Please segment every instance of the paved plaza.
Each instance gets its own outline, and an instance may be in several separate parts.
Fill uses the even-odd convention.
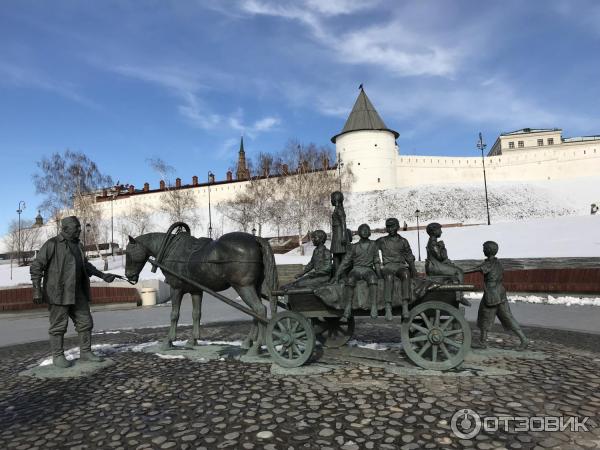
[[[114,364],[85,377],[44,379],[18,374],[39,364],[48,355],[47,342],[0,347],[0,449],[85,448],[183,448],[349,449],[494,448],[600,448],[600,336],[526,328],[533,341],[531,351],[514,353],[515,339],[503,333],[493,333],[491,350],[474,352],[459,370],[443,374],[416,368],[405,360],[399,345],[398,322],[360,320],[355,337],[362,347],[317,352],[318,362],[304,372],[273,370],[268,362],[242,362],[232,352],[214,360],[200,361],[162,352],[123,351],[111,353],[104,349],[130,348],[164,338],[165,329],[143,329],[96,335],[93,342],[106,352]],[[453,415],[468,408],[481,416],[568,416],[587,417],[588,431],[541,432],[508,430],[482,431],[472,439],[459,439],[451,429]],[[211,341],[235,341],[244,337],[249,323],[238,322],[204,325],[201,338]],[[374,349],[373,341],[389,348],[384,351]],[[183,326],[180,338],[187,338],[190,329]],[[78,345],[69,337],[66,349]]]

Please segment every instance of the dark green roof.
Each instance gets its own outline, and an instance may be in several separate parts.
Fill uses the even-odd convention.
[[[361,88],[358,97],[342,131],[330,139],[334,144],[338,137],[348,132],[366,130],[379,130],[388,131],[394,134],[395,138],[399,138],[399,133],[387,127],[375,109],[373,105],[362,88]]]

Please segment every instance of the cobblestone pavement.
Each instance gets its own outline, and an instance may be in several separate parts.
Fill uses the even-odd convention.
[[[406,376],[386,372],[385,368],[355,359],[348,361],[323,355],[323,361],[336,366],[333,371],[317,375],[291,376],[271,374],[270,364],[244,363],[234,360],[195,362],[185,359],[162,359],[153,354],[140,352],[117,353],[110,357],[117,363],[90,376],[74,379],[40,379],[17,375],[47,356],[47,344],[43,342],[0,348],[0,448],[23,450],[49,448],[160,448],[205,449],[220,448],[310,449],[342,448],[346,449],[497,448],[600,448],[600,351],[596,338],[584,340],[573,334],[562,335],[545,331],[527,330],[535,340],[531,349],[546,353],[546,359],[515,358],[499,355],[486,360],[486,364],[505,369],[512,374],[501,376]],[[589,416],[587,432],[519,432],[511,431],[482,432],[470,440],[461,440],[453,434],[450,424],[455,411],[470,408],[482,416]],[[398,324],[367,321],[358,322],[356,338],[364,341],[399,342]],[[95,343],[142,343],[162,338],[165,330],[149,329],[95,336]],[[203,328],[203,339],[230,340],[243,338],[248,324],[217,324]],[[493,347],[500,349],[513,347],[516,343],[509,335],[493,333]],[[581,341],[589,350],[577,348]],[[553,342],[540,340],[544,337],[552,337]]]

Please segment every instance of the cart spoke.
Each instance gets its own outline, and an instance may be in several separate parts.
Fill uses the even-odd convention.
[[[301,330],[301,331],[296,333],[295,335],[295,339],[298,340],[306,337],[306,330]]]
[[[440,312],[442,312],[438,309],[436,309],[434,325],[435,327],[439,327],[440,323]]]
[[[286,332],[290,332],[289,331],[291,327],[291,320],[288,316],[286,319]]]
[[[454,336],[455,335],[463,333],[463,330],[461,329],[457,329],[455,330],[445,331],[444,333],[444,337]]]
[[[291,360],[293,357],[293,349],[291,345],[288,348],[288,355]]]
[[[444,342],[452,346],[460,349],[462,347],[461,344],[455,341],[448,338],[444,338]]]
[[[432,350],[432,361],[435,362],[437,361],[438,346],[437,345],[433,345]]]
[[[448,360],[451,359],[451,355],[448,350],[444,343],[440,343],[440,347]]]
[[[431,344],[430,342],[426,342],[424,346],[419,350],[418,354],[419,356],[423,356],[424,352],[425,353],[430,346],[431,348]]]
[[[278,321],[276,324],[280,331],[285,334],[286,333],[286,329],[285,331],[284,326],[282,322],[283,321]]]
[[[279,354],[283,356],[284,356],[289,344],[287,343],[283,343],[278,351]]]
[[[297,329],[299,325],[299,322],[298,321],[294,321],[294,323],[290,330],[290,333],[294,333]]]
[[[410,342],[413,342],[424,341],[428,339],[428,336],[424,334],[422,334],[409,339]]]
[[[431,322],[429,320],[429,319],[425,313],[424,312],[420,314],[420,316],[425,324],[428,330],[432,328]]]
[[[454,320],[454,316],[450,316],[447,321],[442,324],[440,328],[442,332],[443,331],[450,325],[450,323]]]
[[[421,333],[428,334],[429,330],[428,330],[425,328],[418,325],[413,322],[410,325],[410,327],[417,330],[421,332]]]
[[[272,334],[279,339],[281,339],[281,337],[285,334],[281,332],[276,330],[274,330],[273,329]]]

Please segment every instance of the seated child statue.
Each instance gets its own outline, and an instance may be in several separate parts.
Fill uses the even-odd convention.
[[[360,241],[350,246],[335,274],[334,281],[339,282],[346,270],[352,267],[346,279],[344,290],[344,298],[346,302],[343,318],[351,317],[352,301],[356,284],[359,280],[365,280],[369,286],[369,301],[376,312],[377,287],[378,279],[382,277],[377,243],[369,239],[371,234],[370,227],[366,224],[361,224],[358,229]]]
[[[425,268],[427,276],[448,276],[460,284],[464,283],[464,271],[450,260],[449,261],[447,251],[443,241],[438,240],[442,234],[442,226],[438,223],[433,223],[427,224],[426,231],[430,237],[426,248],[427,252],[427,256]],[[466,306],[471,306],[470,302],[466,300],[461,292],[457,296],[458,302]]]
[[[492,241],[486,241],[483,245],[483,252],[486,257],[483,263],[476,267],[465,271],[466,273],[477,272],[482,272],[484,277],[484,293],[478,311],[477,325],[480,330],[479,348],[485,348],[488,334],[494,323],[496,316],[499,319],[504,329],[514,332],[517,335],[521,342],[518,348],[520,350],[527,348],[529,342],[512,313],[509,306],[505,288],[503,284],[503,268],[501,263],[496,257],[499,248],[497,243]]]
[[[427,252],[427,257],[425,265],[426,274],[429,276],[451,276],[461,284],[464,282],[464,273],[462,269],[449,260],[445,245],[442,240],[438,240],[442,234],[442,226],[438,223],[433,222],[427,225],[426,229],[427,233],[430,237],[426,248]]]
[[[311,233],[311,239],[315,248],[310,261],[303,271],[295,276],[296,281],[284,286],[283,290],[316,287],[329,282],[332,270],[332,255],[329,249],[324,246],[327,239],[327,234],[322,230],[317,230]]]

